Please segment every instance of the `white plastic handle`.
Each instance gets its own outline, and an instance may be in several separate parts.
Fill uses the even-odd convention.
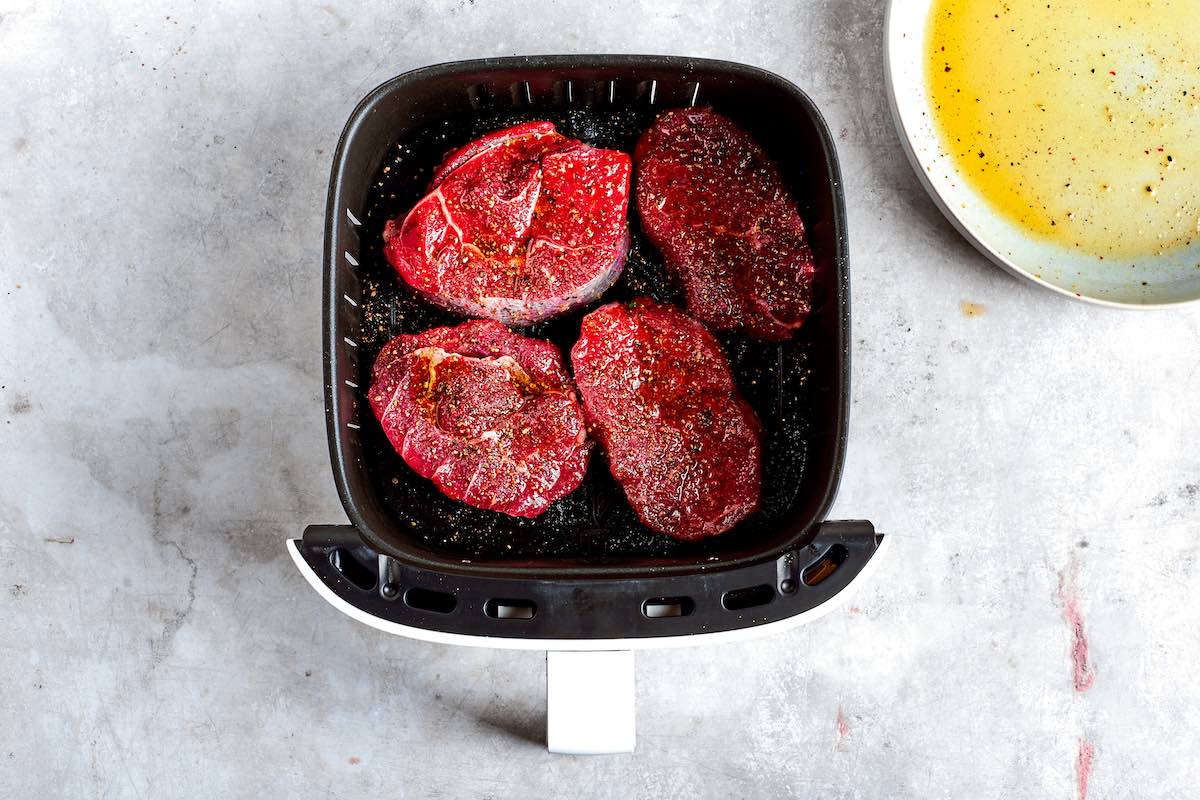
[[[547,745],[550,752],[581,755],[626,753],[634,751],[636,738],[634,678],[634,655],[632,651],[548,651],[547,656]]]

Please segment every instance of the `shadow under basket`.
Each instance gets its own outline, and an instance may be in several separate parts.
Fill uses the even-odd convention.
[[[811,100],[791,83],[763,70],[727,62],[664,56],[537,56],[459,62],[420,69],[390,80],[370,93],[351,114],[335,154],[326,218],[324,306],[325,401],[332,470],[350,525],[310,527],[288,546],[308,581],[343,611],[384,630],[437,641],[505,647],[595,650],[696,643],[808,616],[857,577],[883,543],[869,522],[825,522],[839,482],[846,439],[849,368],[849,297],[845,215],[835,149],[826,126]],[[365,398],[374,357],[390,337],[460,320],[415,298],[398,280],[382,253],[382,226],[415,204],[444,153],[486,132],[529,119],[551,119],[564,134],[601,146],[630,150],[661,109],[707,105],[743,124],[776,161],[798,204],[817,263],[812,313],[796,340],[781,345],[760,343],[738,335],[720,336],[737,383],[765,425],[762,509],[725,534],[695,543],[676,542],[642,527],[597,452],[582,487],[533,521],[470,508],[446,497],[407,467],[389,445]],[[581,316],[602,302],[648,294],[668,303],[680,301],[658,256],[642,235],[631,207],[632,249],[619,282],[593,306],[521,332],[552,340],[566,351],[578,335]]]

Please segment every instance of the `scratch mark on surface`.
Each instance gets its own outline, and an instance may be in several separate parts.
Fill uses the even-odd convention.
[[[126,747],[118,735],[108,713],[103,711],[98,718],[104,723],[113,744],[126,779],[135,796],[141,800],[144,796],[134,779],[125,755]]]
[[[165,528],[170,517],[174,516],[165,510],[162,495],[166,482],[166,477],[160,477],[155,483],[153,494],[153,518],[151,532],[151,538],[161,546],[171,548],[186,565],[189,572],[186,589],[186,602],[182,608],[170,614],[164,623],[162,632],[151,644],[151,662],[146,674],[154,671],[165,659],[170,652],[177,634],[195,607],[198,572],[198,562],[186,553],[180,543],[174,540],[167,538]],[[180,437],[175,422],[171,421],[173,439]]]
[[[194,607],[196,599],[195,591],[198,572],[197,564],[195,560],[184,553],[183,549],[177,542],[168,540],[160,540],[160,543],[173,548],[181,559],[187,564],[190,570],[190,575],[186,589],[187,598],[184,608],[173,614],[166,620],[161,635],[152,642],[152,658],[151,671],[162,662],[169,653],[176,635],[181,628]]]
[[[1083,692],[1090,689],[1095,679],[1095,672],[1089,660],[1089,645],[1079,601],[1077,585],[1078,561],[1073,553],[1068,570],[1060,571],[1058,593],[1063,606],[1063,617],[1070,629],[1072,637],[1071,656],[1073,671],[1073,683],[1076,691]]]
[[[71,536],[65,536],[63,537],[48,537],[43,539],[44,542],[58,544],[70,545],[75,543],[75,537]]]
[[[1076,762],[1076,774],[1078,786],[1078,800],[1087,800],[1088,788],[1095,751],[1092,743],[1080,737]]]
[[[212,340],[231,326],[231,321],[225,323],[222,327],[201,341],[201,344],[205,344]]]
[[[841,706],[838,709],[836,723],[837,735],[835,749],[840,751],[845,749],[845,743],[849,732],[849,728]]]

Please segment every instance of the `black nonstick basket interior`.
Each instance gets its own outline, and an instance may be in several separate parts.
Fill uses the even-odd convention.
[[[331,454],[339,490],[349,517],[367,544],[404,562],[451,573],[542,576],[666,574],[739,565],[771,558],[808,542],[832,501],[840,473],[845,437],[848,372],[848,310],[844,216],[834,146],[814,105],[795,87],[770,73],[737,64],[669,57],[591,56],[499,59],[441,65],[406,74],[377,88],[355,110],[338,146],[327,211],[326,286],[326,396]],[[447,498],[406,466],[386,440],[365,399],[374,357],[392,336],[461,320],[416,298],[401,285],[382,253],[381,230],[387,220],[405,212],[419,198],[444,153],[486,132],[528,119],[550,119],[564,133],[596,145],[631,151],[639,135],[663,108],[709,104],[744,125],[774,158],[798,200],[817,262],[814,310],[797,340],[783,345],[762,344],[736,334],[721,337],[740,389],[761,416],[766,432],[762,510],[727,534],[687,545],[644,529],[612,479],[602,453],[595,454],[584,485],[534,521],[471,508]],[[632,249],[620,281],[600,302],[648,294],[665,301],[679,301],[656,252],[643,238],[631,200]],[[521,331],[555,341],[566,353],[575,339],[585,310]]]

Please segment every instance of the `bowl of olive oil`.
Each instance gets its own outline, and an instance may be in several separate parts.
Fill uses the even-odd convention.
[[[1068,296],[1109,305],[1151,307],[1200,301],[1200,23],[1200,0],[1089,0],[1081,3],[1038,0],[890,0],[885,36],[887,83],[893,115],[906,152],[930,195],[959,231],[993,261],[1012,272]]]

